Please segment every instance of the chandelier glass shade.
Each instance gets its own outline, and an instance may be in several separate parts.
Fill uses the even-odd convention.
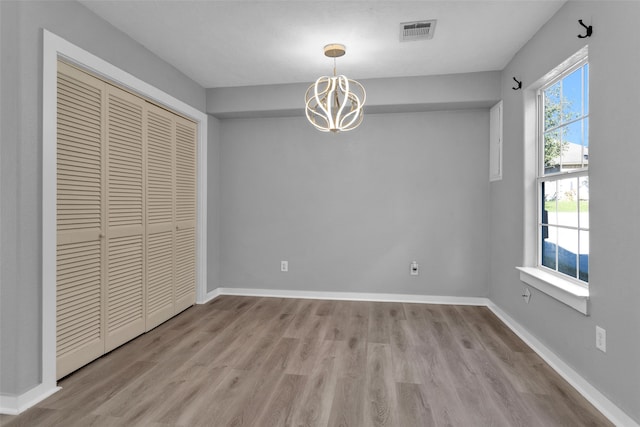
[[[343,75],[336,75],[334,61],[334,77],[324,76],[317,79],[307,90],[305,96],[305,110],[307,119],[317,129],[324,132],[342,132],[352,130],[359,126],[363,119],[363,108],[366,98],[365,88],[359,82],[349,79]],[[343,45],[332,44],[325,46],[325,55],[334,58],[344,55],[345,49]]]

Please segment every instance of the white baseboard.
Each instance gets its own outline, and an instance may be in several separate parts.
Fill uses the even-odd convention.
[[[329,292],[236,288],[226,288],[220,287],[206,295],[210,300],[221,295],[234,295],[291,298],[389,302],[422,303],[486,306],[499,318],[552,368],[614,424],[619,427],[640,427],[636,422],[587,381],[521,325],[504,312],[489,299],[481,297],[460,297],[377,293]]]
[[[220,290],[222,288],[217,288],[205,294],[203,298],[200,300],[196,301],[197,304],[205,304],[212,300],[218,296],[221,295]]]
[[[486,306],[548,364],[616,426],[623,427],[640,427],[635,421],[613,403],[527,330],[487,298],[479,297],[463,297],[376,293],[304,291],[239,288],[226,288],[220,287],[207,293],[198,304],[204,304],[222,295],[233,295],[290,298],[340,300],[386,302],[419,303]],[[41,384],[33,389],[19,396],[8,396],[0,395],[0,413],[5,414],[16,415],[43,400],[60,389],[59,387],[47,387]]]
[[[616,426],[623,427],[640,427],[636,422],[587,381],[552,351],[542,343],[525,328],[517,322],[492,302],[489,300],[487,307],[530,347],[551,367]]]
[[[362,301],[385,302],[422,303],[453,305],[465,305],[486,306],[489,302],[488,298],[478,297],[432,296],[428,295],[376,293],[314,291],[284,290],[240,288],[218,288],[208,294],[208,296],[216,292],[212,299],[219,295],[234,295],[268,297],[312,299],[339,300]]]
[[[34,405],[45,399],[62,388],[55,386],[52,387],[44,384],[40,384],[29,391],[17,396],[0,395],[0,414],[17,415]]]

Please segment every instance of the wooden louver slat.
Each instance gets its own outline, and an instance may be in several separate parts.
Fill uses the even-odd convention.
[[[173,136],[171,118],[162,116],[150,108],[148,115],[148,133],[147,148],[148,152],[147,165],[147,205],[148,224],[165,223],[173,222],[173,167],[172,163],[173,149]]]
[[[147,261],[148,267],[148,293],[147,297],[148,311],[150,315],[168,306],[173,306],[173,236],[172,229],[168,231],[149,235],[148,242],[148,257]]]
[[[174,182],[175,124],[174,115],[161,108],[147,104],[147,162],[146,166],[147,176],[147,249],[147,330],[175,315],[174,234],[174,202],[175,186]]]
[[[63,376],[175,315],[195,302],[195,254],[196,184],[195,171],[197,127],[194,123],[69,65],[59,62],[57,112],[57,277],[57,378]]]
[[[69,252],[81,247],[83,252],[73,258],[78,262],[82,262],[84,275],[78,280],[74,280],[75,276],[67,274],[69,270],[63,266],[59,267],[57,274],[58,290],[58,323],[57,332],[58,340],[57,351],[58,357],[82,347],[95,340],[99,340],[101,335],[100,322],[101,281],[100,248],[99,241],[77,243],[58,246],[58,256],[64,257]],[[77,322],[67,325],[60,322],[60,316],[68,312],[67,317],[71,317],[78,321],[87,316],[91,317],[91,323],[82,327],[89,333],[84,335],[82,340],[74,340],[68,337],[73,336],[78,327]],[[65,298],[66,294],[77,292],[85,289],[87,290],[81,294],[80,298],[72,299]],[[90,306],[88,313],[82,314]],[[97,304],[91,304],[91,301],[97,301]]]
[[[144,205],[145,201],[143,160],[144,146],[144,101],[122,90],[109,86],[107,94],[107,128],[106,132],[107,156],[107,277],[106,332],[105,350],[109,351],[145,331],[145,291],[144,242],[145,224]]]
[[[195,139],[196,133],[195,125],[193,123],[179,120],[176,124],[176,217],[177,222],[188,221],[195,221],[196,189],[195,167],[196,151]]]
[[[175,299],[176,311],[180,311],[191,305],[195,299],[195,283],[196,279],[195,266],[195,259],[196,237],[195,231],[196,219],[196,142],[197,128],[194,123],[181,118],[176,118],[176,180],[176,211],[175,215],[176,221],[175,258]]]
[[[192,229],[179,230],[176,234],[176,298],[181,298],[194,292],[195,276],[195,234]]]
[[[102,326],[103,285],[102,276],[103,261],[100,235],[103,218],[102,206],[103,202],[103,156],[101,143],[104,131],[102,124],[103,112],[104,83],[61,63],[58,72],[57,113],[57,212],[56,216],[58,239],[57,249],[56,298],[57,309],[56,340],[57,376],[62,377],[103,353],[104,349],[104,334]]]
[[[108,104],[108,199],[108,215],[109,227],[131,225],[142,226],[144,221],[143,214],[143,183],[142,158],[143,147],[142,112],[142,106],[133,104],[132,100],[120,91],[113,91],[109,93]],[[127,195],[116,198],[114,193],[118,189],[128,191]],[[122,203],[116,203],[119,198]]]

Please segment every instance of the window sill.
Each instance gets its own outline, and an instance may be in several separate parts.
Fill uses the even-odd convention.
[[[577,284],[554,275],[537,268],[531,267],[516,267],[520,272],[520,280],[525,283],[554,298],[578,311],[586,316],[589,315],[588,308],[589,294],[589,290]]]

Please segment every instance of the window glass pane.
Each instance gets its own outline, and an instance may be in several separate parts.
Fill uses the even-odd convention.
[[[560,124],[561,112],[561,83],[558,82],[544,90],[544,129],[546,130],[557,126]]]
[[[586,161],[588,161],[588,148],[584,130],[585,120],[583,119],[558,129],[562,134],[561,152],[562,170],[581,168],[587,165]]]
[[[540,182],[539,242],[540,265],[588,283],[589,231],[589,179],[585,176],[580,176],[589,165],[589,86],[589,66],[586,64],[564,75],[559,80],[542,90],[540,98],[543,103],[539,117],[543,130],[539,143],[539,155],[545,157],[539,160],[541,178],[551,174],[556,175],[553,181]]]
[[[586,116],[589,112],[589,83],[588,85],[589,79],[589,65],[588,63],[583,67],[584,71],[584,113]]]
[[[562,79],[562,88],[561,97],[562,115],[561,119],[563,123],[581,117],[583,109],[583,68],[581,67]]]
[[[557,186],[555,181],[550,182],[542,182],[543,195],[544,199],[541,221],[541,223],[546,224],[550,224],[555,225],[558,223],[557,214]]]
[[[556,270],[556,253],[557,247],[556,243],[557,239],[557,227],[541,226],[541,239],[542,243],[541,248],[541,264],[551,269]]]
[[[579,212],[580,228],[589,228],[589,176],[578,177],[579,183],[579,191],[578,195],[579,199]]]
[[[588,274],[589,252],[589,231],[580,231],[579,234],[580,241],[579,246],[580,246],[579,255],[579,279],[583,281],[588,282]]]
[[[574,227],[578,227],[578,178],[569,178],[556,181],[557,188],[556,207],[556,216],[557,220],[556,224]]]
[[[563,143],[562,134],[565,128],[562,128],[544,133],[544,174],[548,174],[558,172],[560,171],[560,166]]]
[[[578,244],[578,231],[569,229],[558,228],[557,240],[558,252],[558,271],[573,277],[577,277],[577,255],[579,251]]]

